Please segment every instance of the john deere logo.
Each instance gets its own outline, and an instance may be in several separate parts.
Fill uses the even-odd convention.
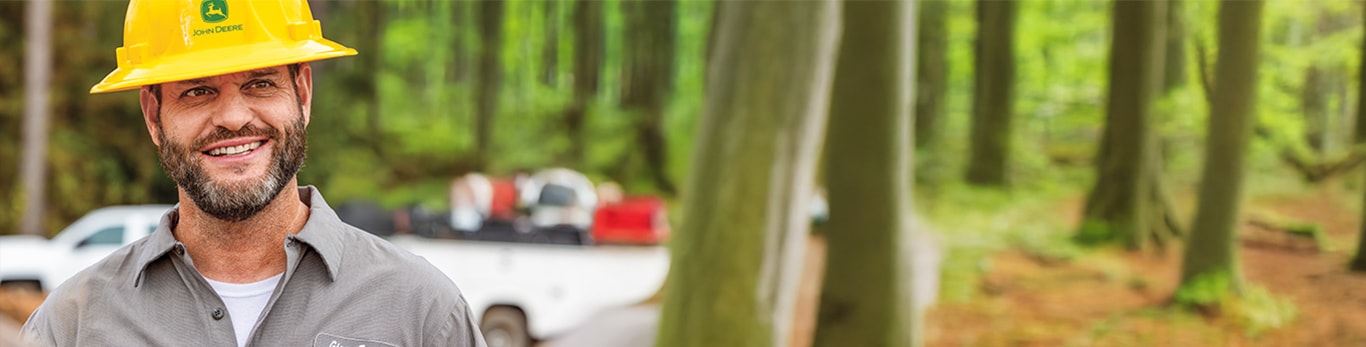
[[[223,21],[228,18],[228,8],[225,0],[204,0],[201,4],[201,11],[200,11],[202,20],[207,23],[215,23]]]

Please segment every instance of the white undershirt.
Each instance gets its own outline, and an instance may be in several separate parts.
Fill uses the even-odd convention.
[[[258,282],[241,284],[220,282],[205,278],[224,303],[231,319],[238,347],[244,347],[261,313],[267,304],[276,286],[283,274],[282,273]]]

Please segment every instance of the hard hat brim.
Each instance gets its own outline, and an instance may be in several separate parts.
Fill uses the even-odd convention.
[[[288,64],[321,60],[358,54],[355,50],[325,39],[311,39],[288,43],[266,42],[247,45],[203,50],[163,57],[155,64],[142,64],[146,67],[118,68],[89,90],[91,94],[113,92],[133,89],[143,86],[215,76]]]

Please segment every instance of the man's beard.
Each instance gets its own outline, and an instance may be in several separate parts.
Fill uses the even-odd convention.
[[[186,193],[199,209],[217,219],[230,222],[244,221],[260,212],[274,200],[303,165],[307,149],[306,130],[300,114],[289,126],[289,133],[282,135],[278,129],[255,127],[249,124],[234,132],[220,127],[213,133],[199,139],[189,146],[171,141],[166,137],[165,131],[159,131],[159,137],[162,144],[159,150],[162,165],[167,173]],[[258,136],[267,137],[269,142],[273,143],[268,171],[261,179],[247,182],[227,183],[216,183],[205,171],[200,149],[218,141],[247,136]]]

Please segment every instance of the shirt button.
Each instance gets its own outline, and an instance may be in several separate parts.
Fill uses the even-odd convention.
[[[185,254],[185,249],[183,245],[181,244],[176,244],[173,248],[173,250],[176,254],[177,256],[181,256]]]
[[[214,320],[221,320],[224,316],[224,312],[222,308],[216,308],[212,311],[211,315]]]

